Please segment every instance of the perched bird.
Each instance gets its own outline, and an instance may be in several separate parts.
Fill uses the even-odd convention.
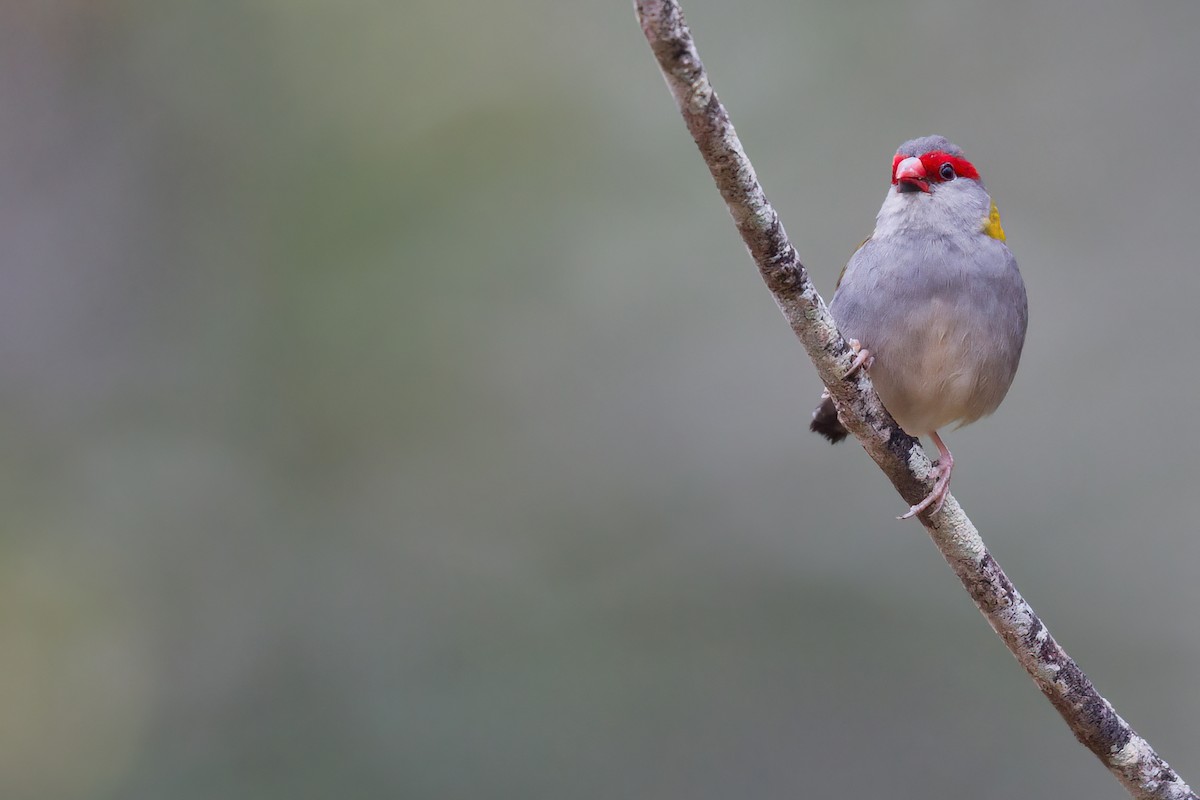
[[[914,436],[928,435],[939,450],[934,490],[901,518],[908,518],[929,508],[939,509],[948,493],[954,461],[938,431],[951,424],[961,427],[993,412],[1004,398],[1015,376],[1024,341],[1028,318],[1026,291],[1015,260],[1008,248],[998,212],[976,170],[961,149],[940,136],[928,136],[903,143],[893,158],[890,189],[877,216],[874,232],[851,257],[839,279],[830,308],[839,328],[858,353],[848,376],[860,367],[868,370],[881,401],[904,431]],[[813,415],[811,429],[836,443],[848,435],[827,392]]]

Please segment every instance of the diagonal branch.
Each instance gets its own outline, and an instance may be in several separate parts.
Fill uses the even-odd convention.
[[[776,212],[768,202],[726,112],[714,93],[676,0],[634,0],[641,25],[679,109],[766,284],[835,401],[841,419],[910,505],[931,491],[931,463],[916,440],[902,431],[879,401],[865,370],[858,370],[851,380],[843,377],[854,358],[787,237]],[[1189,787],[1115,711],[1057,642],[987,550],[978,532],[953,497],[948,496],[940,512],[920,514],[921,522],[986,619],[1068,725],[1077,739],[1103,762],[1137,800],[1198,800]]]

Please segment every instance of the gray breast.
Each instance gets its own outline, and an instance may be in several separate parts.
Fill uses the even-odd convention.
[[[981,234],[966,236],[928,236],[915,248],[910,236],[902,243],[891,237],[870,240],[852,257],[830,307],[844,336],[860,340],[876,356],[870,375],[885,406],[908,433],[921,436],[952,424],[965,425],[995,411],[1007,392],[1017,369],[1027,325],[1027,301],[1023,283],[1013,255],[1003,243]]]

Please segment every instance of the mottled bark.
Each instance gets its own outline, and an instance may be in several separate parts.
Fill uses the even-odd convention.
[[[679,109],[764,280],[837,405],[840,418],[909,504],[917,503],[932,489],[931,464],[916,440],[901,430],[880,402],[865,371],[859,370],[849,379],[842,378],[854,358],[787,237],[776,212],[766,198],[726,112],[713,91],[679,7],[675,0],[634,0],[641,25]],[[1136,799],[1179,800],[1197,797],[1188,786],[1119,715],[1060,646],[989,553],[973,524],[951,495],[938,513],[922,513],[919,519],[986,619],[1066,722],[1078,740],[1096,755]]]

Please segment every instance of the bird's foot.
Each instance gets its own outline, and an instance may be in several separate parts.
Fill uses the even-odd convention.
[[[940,458],[933,468],[933,473],[937,475],[933,491],[916,505],[911,506],[908,512],[897,519],[909,519],[931,508],[935,514],[940,510],[949,492],[950,485],[954,462],[952,454],[935,431],[931,436],[939,450]]]
[[[850,347],[855,353],[855,358],[843,377],[843,379],[848,379],[854,375],[860,368],[869,371],[874,361],[874,357],[868,349],[862,346],[860,341],[852,338],[847,342]]]
[[[938,476],[933,490],[921,501],[915,505],[911,506],[909,510],[897,519],[909,519],[932,507],[932,512],[935,513],[940,510],[949,491],[951,469],[944,469],[940,463],[934,467]]]

